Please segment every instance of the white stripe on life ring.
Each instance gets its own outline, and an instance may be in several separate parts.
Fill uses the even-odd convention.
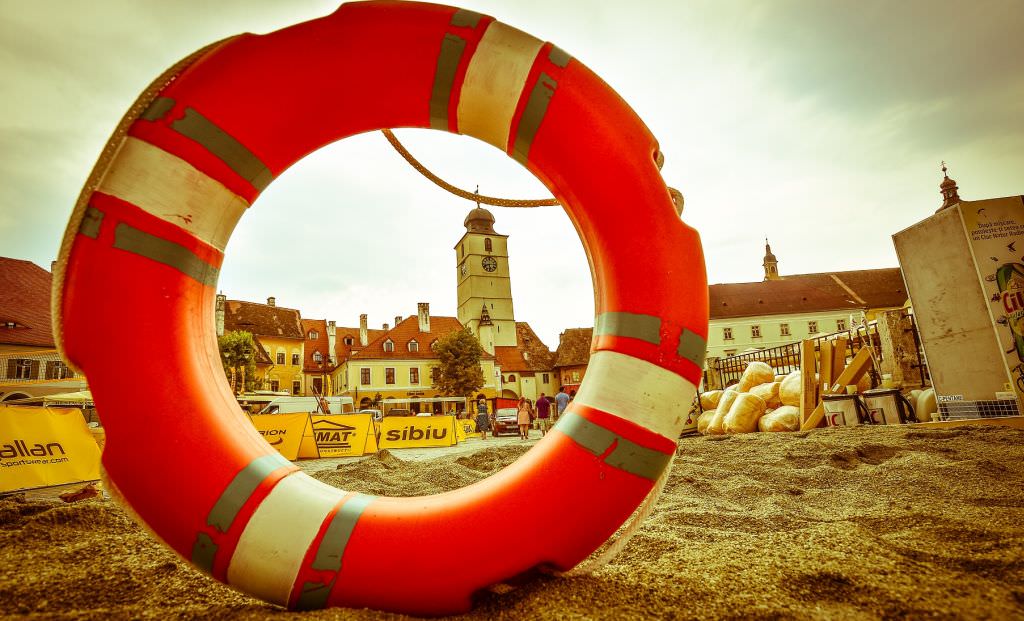
[[[531,68],[538,53],[543,45],[543,41],[510,26],[494,21],[484,33],[469,64],[459,96],[458,113],[458,133],[471,135],[506,151],[513,117]]]
[[[598,351],[591,355],[583,383],[575,398],[575,402],[621,417],[674,441],[678,439],[686,420],[696,392],[696,387],[689,381],[679,375],[646,361],[613,351]]]
[[[157,217],[180,227],[199,239],[223,252],[230,235],[248,205],[246,201],[184,160],[142,140],[129,136],[123,144],[118,155],[98,190],[130,203]]]
[[[304,473],[299,472],[282,479],[257,508],[240,537],[228,569],[227,583],[264,600],[287,606],[293,585],[306,553],[330,511],[340,502],[345,493],[313,479]]]

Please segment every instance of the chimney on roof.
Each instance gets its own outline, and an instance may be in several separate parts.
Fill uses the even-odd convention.
[[[332,320],[327,322],[328,352],[329,359],[332,365],[336,363],[336,322]]]
[[[56,259],[51,262],[50,270],[51,274],[55,273],[57,263]]]
[[[368,322],[367,314],[360,314],[359,342],[361,347],[366,347],[368,344],[368,330],[367,326]]]
[[[430,324],[429,303],[417,303],[418,313],[418,323],[419,331],[425,333],[430,333]]]
[[[215,315],[216,329],[216,335],[219,337],[224,335],[225,310],[226,302],[226,295],[220,293],[216,295]]]
[[[389,330],[389,324],[387,323],[383,323],[382,325],[382,329],[385,331]]]
[[[273,307],[277,306],[276,305],[276,298],[272,296],[267,298],[267,305]]]
[[[401,322],[402,320],[402,316],[396,316],[394,325],[397,327]]]

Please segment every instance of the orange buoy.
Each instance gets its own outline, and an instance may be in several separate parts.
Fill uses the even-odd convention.
[[[697,232],[681,223],[658,167],[659,147],[648,129],[621,98],[584,65],[560,49],[482,14],[440,5],[383,1],[346,4],[328,16],[264,35],[240,35],[202,53],[152,98],[124,134],[118,132],[69,222],[53,286],[57,336],[67,360],[86,373],[107,433],[103,464],[110,482],[143,522],[176,552],[217,579],[273,603],[299,609],[335,606],[367,607],[413,614],[446,614],[469,610],[471,593],[535,567],[572,568],[602,544],[642,502],[670,460],[701,374],[707,329],[708,302],[703,257]],[[595,341],[587,375],[566,416],[528,453],[497,475],[457,491],[418,498],[383,498],[334,489],[305,475],[265,443],[239,408],[224,378],[215,339],[215,288],[226,242],[237,221],[273,179],[312,150],[357,133],[393,127],[430,128],[470,135],[500,148],[535,174],[565,207],[587,250],[596,290]],[[483,529],[510,522],[526,532],[488,546],[451,547],[451,526],[471,524]]]

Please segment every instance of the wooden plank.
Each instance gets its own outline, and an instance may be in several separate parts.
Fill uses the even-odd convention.
[[[812,411],[817,403],[817,387],[815,357],[815,345],[814,340],[802,340],[800,365],[801,371],[801,393],[800,410],[801,422],[805,421]]]
[[[846,356],[848,339],[844,337],[838,337],[833,342],[832,377],[835,378],[839,377],[846,365]]]
[[[825,340],[820,343],[819,350],[819,379],[821,385],[831,386],[834,378],[832,361],[834,360],[833,351],[833,342]]]
[[[829,394],[839,392],[847,385],[856,384],[872,365],[872,359],[868,347],[862,347],[831,386],[824,393]],[[801,430],[809,430],[818,426],[824,415],[823,405],[819,402],[813,411],[801,425]]]

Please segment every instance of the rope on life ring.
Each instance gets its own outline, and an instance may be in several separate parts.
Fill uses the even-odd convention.
[[[479,13],[434,4],[367,1],[343,5],[332,15],[263,35],[242,35],[204,49],[163,74],[130,109],[101,156],[70,218],[54,279],[55,336],[66,360],[86,374],[107,433],[103,464],[107,479],[133,515],[178,554],[223,583],[293,610],[349,605],[425,616],[468,611],[473,593],[533,569],[567,572],[600,548],[635,513],[634,523],[606,551],[613,554],[651,508],[664,481],[701,374],[707,334],[707,287],[699,235],[678,218],[677,203],[660,174],[661,151],[647,127],[609,86],[565,51]],[[223,375],[213,319],[218,275],[233,227],[268,185],[304,155],[344,137],[393,127],[429,128],[472,136],[495,146],[531,171],[563,206],[584,243],[595,284],[595,319],[589,367],[575,398],[550,433],[513,464],[483,481],[450,493],[413,498],[385,498],[331,488],[304,474],[265,442],[240,409]],[[497,533],[512,523],[518,536],[452,551],[451,524],[466,524]],[[123,382],[123,361],[130,354],[137,382]]]

